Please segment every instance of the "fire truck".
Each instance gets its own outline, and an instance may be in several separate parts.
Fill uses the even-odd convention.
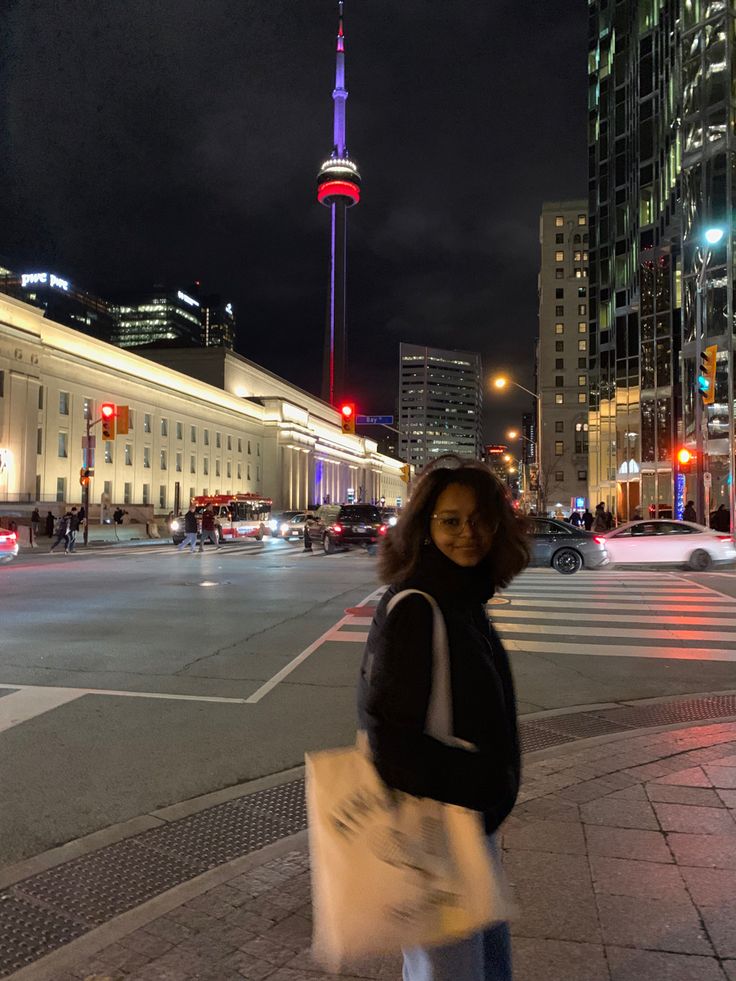
[[[190,504],[194,506],[199,519],[208,506],[213,510],[218,541],[225,542],[251,537],[260,542],[267,532],[272,506],[272,499],[256,494],[245,493],[226,495],[206,495],[193,497]],[[184,539],[184,518],[178,517],[171,523],[172,535],[175,544]]]

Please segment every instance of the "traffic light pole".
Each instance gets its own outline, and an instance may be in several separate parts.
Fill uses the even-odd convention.
[[[695,360],[694,370],[695,388],[694,396],[695,400],[694,411],[696,455],[696,519],[699,524],[707,526],[709,516],[706,512],[706,501],[710,496],[706,493],[705,474],[708,470],[705,458],[705,449],[707,445],[707,415],[704,411],[703,398],[697,381],[701,363],[707,318],[703,295],[705,288],[707,272],[711,252],[709,248],[704,254],[701,267],[696,282],[696,305]]]

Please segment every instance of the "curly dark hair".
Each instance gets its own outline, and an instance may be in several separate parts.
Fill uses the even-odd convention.
[[[381,581],[388,583],[404,582],[416,573],[420,565],[422,546],[430,535],[430,517],[442,492],[450,485],[457,484],[472,488],[475,493],[479,513],[489,525],[496,528],[487,562],[493,588],[505,586],[527,566],[529,559],[529,549],[524,519],[514,511],[505,487],[487,466],[475,460],[449,454],[438,458],[423,469],[412,484],[411,496],[396,525],[389,529],[379,551],[378,570]]]

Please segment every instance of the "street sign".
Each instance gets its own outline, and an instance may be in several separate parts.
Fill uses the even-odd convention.
[[[96,435],[90,435],[88,436],[82,436],[82,449],[94,449],[96,446]]]
[[[356,421],[358,425],[393,425],[394,421],[394,415],[358,415]]]
[[[707,471],[703,473],[703,482],[705,487],[710,487],[712,484],[712,476],[710,472]]]

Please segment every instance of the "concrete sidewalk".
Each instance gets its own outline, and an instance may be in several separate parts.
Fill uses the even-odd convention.
[[[591,740],[533,755],[526,765],[521,801],[503,829],[504,861],[517,898],[520,913],[513,925],[516,981],[736,981],[736,723],[730,722]],[[207,873],[106,924],[12,976],[13,981],[275,981],[315,981],[326,976],[310,960],[310,890],[306,835],[302,832]],[[400,979],[400,957],[385,958],[344,977]]]

